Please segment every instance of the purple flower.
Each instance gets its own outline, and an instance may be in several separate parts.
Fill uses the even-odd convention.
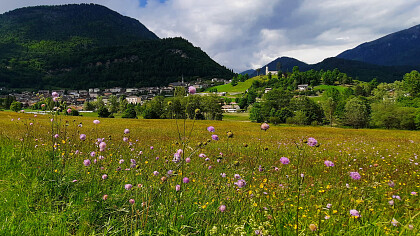
[[[67,111],[68,114],[70,114],[72,110],[71,108],[68,108]]]
[[[124,188],[127,190],[130,190],[132,187],[132,185],[130,184],[125,184]]]
[[[85,141],[86,137],[86,135],[85,134],[81,134],[80,136],[80,140]]]
[[[135,159],[130,159],[130,162],[133,164],[137,164]]]
[[[153,150],[155,148],[152,146],[150,146],[150,149]]]
[[[417,192],[413,192],[415,191],[411,192],[411,195],[416,196],[417,196]]]
[[[281,163],[284,164],[289,164],[290,162],[290,160],[289,159],[285,157],[281,157],[280,160]]]
[[[196,92],[196,88],[192,86],[190,86],[189,85],[188,90],[190,94],[195,94]]]
[[[124,132],[124,134],[127,134],[131,131],[129,129],[125,129]]]
[[[389,181],[388,184],[390,188],[391,186],[391,188],[395,186],[395,183],[393,181]]]
[[[155,176],[159,175],[159,172],[158,171],[154,171],[153,174]]]
[[[394,217],[391,222],[392,225],[394,226],[398,226],[399,223]]]
[[[173,174],[173,170],[169,170],[167,173],[168,176],[171,176]]]
[[[59,136],[60,135],[56,134],[55,133],[54,138],[58,139],[56,138],[59,138]]]
[[[103,176],[102,174],[102,179],[105,180],[109,177],[105,174]]]
[[[388,201],[389,205],[392,206],[394,205],[394,201],[393,200],[389,200],[391,201]]]
[[[123,141],[126,142],[128,142],[128,138],[127,137],[123,137]]]
[[[267,123],[263,123],[261,126],[261,130],[264,130],[265,131],[269,129],[269,125]]]
[[[106,143],[105,142],[101,142],[99,145],[100,150],[101,152],[105,150],[106,146]]]
[[[52,97],[58,97],[60,95],[56,92],[52,92]]]
[[[85,159],[87,160],[84,160],[83,164],[86,166],[88,166],[92,163],[91,162],[89,159]]]
[[[202,153],[198,155],[200,156],[198,157],[204,158],[207,156],[203,153]]]
[[[308,138],[307,143],[309,146],[313,146],[312,147],[317,145],[317,140],[311,137],[309,138]]]
[[[221,175],[221,177],[225,178],[226,176],[226,174],[224,173],[219,174]]]
[[[238,174],[234,174],[234,178],[239,179],[241,179],[241,176]]]
[[[219,139],[220,138],[216,135],[213,135],[211,136],[213,140],[218,141]]]
[[[326,208],[330,209],[332,205],[332,203],[331,205],[330,203],[326,205]]]
[[[238,180],[238,181],[234,183],[236,185],[240,188],[244,187],[246,185],[246,181],[242,179]]]
[[[135,200],[134,199],[130,199],[129,202],[129,203],[133,205],[134,203],[135,205]]]
[[[215,132],[215,128],[213,126],[209,126],[208,128],[207,126],[207,130],[210,132]]]
[[[361,175],[357,172],[350,172],[350,177],[355,180],[357,180],[361,179]]]
[[[99,124],[101,122],[98,120],[94,120],[93,123],[95,124]]]
[[[178,149],[177,152],[180,156],[183,152],[183,150],[182,149]]]
[[[176,185],[175,188],[176,191],[180,191],[181,187],[180,185]]]
[[[187,157],[185,160],[186,163],[190,163],[191,162],[191,158]]]
[[[223,212],[226,210],[226,206],[225,205],[221,205],[220,207],[219,205],[219,209],[222,213]]]
[[[176,153],[175,152],[174,157],[172,161],[175,163],[179,163],[181,159],[180,158],[180,154]]]
[[[189,181],[190,181],[188,177],[184,177],[183,179],[183,183],[189,183]]]
[[[78,181],[79,180],[74,179],[72,182],[74,183]]]
[[[360,215],[358,211],[354,209],[352,209],[351,211],[350,209],[350,214],[351,216],[360,217]]]
[[[334,165],[335,164],[331,161],[328,160],[324,161],[324,164],[328,167],[333,167]]]
[[[119,161],[119,165],[120,164],[124,163],[124,159],[120,159]]]
[[[93,150],[90,154],[91,157],[94,157],[96,154]]]

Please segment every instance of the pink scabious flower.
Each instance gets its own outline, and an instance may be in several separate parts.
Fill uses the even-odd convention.
[[[234,183],[236,185],[240,188],[244,187],[246,185],[246,181],[242,179],[238,180],[238,181]]]
[[[106,194],[105,195],[104,194],[102,198],[104,201],[108,199],[108,195]]]
[[[100,152],[105,151],[106,145],[106,143],[105,142],[101,142],[99,145],[100,151],[102,151]]]
[[[220,174],[222,178],[225,178],[226,177],[226,173],[222,173]]]
[[[187,184],[187,183],[191,182],[190,181],[188,177],[184,177],[183,179],[183,183]]]
[[[155,148],[152,146],[150,146],[150,149],[153,150]]]
[[[55,138],[57,139],[59,136],[58,134],[55,134],[54,137]]]
[[[80,136],[80,140],[85,141],[86,137],[86,135],[85,134],[81,134]]]
[[[361,175],[357,172],[350,172],[350,177],[355,180],[360,180],[361,179]]]
[[[333,204],[328,203],[326,206],[326,208],[330,209],[332,205]]]
[[[190,94],[195,94],[196,92],[196,88],[192,86],[190,86],[189,85],[188,90]]]
[[[262,125],[261,123],[261,130],[264,130],[265,131],[269,129],[269,125],[267,123],[263,123]]]
[[[158,171],[154,171],[153,174],[155,176],[159,175],[159,172]]]
[[[128,142],[128,138],[127,137],[123,137],[123,141],[126,142]]]
[[[215,132],[215,128],[213,126],[209,126],[208,128],[207,126],[207,130],[210,132]]]
[[[241,179],[241,176],[238,174],[234,174],[234,178],[237,179]]]
[[[191,162],[191,158],[187,157],[185,160],[186,163],[190,163]]]
[[[198,157],[204,158],[207,156],[203,153],[202,153],[198,155],[200,156]]]
[[[317,145],[317,140],[314,138],[310,137],[311,138],[308,138],[307,143],[309,146],[313,146],[312,147]]]
[[[221,205],[220,207],[219,205],[219,209],[222,213],[223,212],[226,210],[226,206],[225,205]]]
[[[95,124],[99,124],[101,122],[98,120],[94,120],[93,123]]]
[[[353,209],[351,210],[350,211],[350,215],[356,217],[356,218],[360,217],[360,214],[357,210]]]
[[[388,184],[390,188],[391,186],[391,188],[395,186],[395,183],[393,181],[389,181]]]
[[[290,160],[289,159],[285,157],[281,157],[280,160],[281,163],[284,164],[289,164],[290,162]]]
[[[129,129],[125,129],[124,132],[124,134],[127,134],[131,131]]]
[[[90,154],[91,157],[94,157],[96,154],[93,150]]]
[[[119,161],[119,165],[120,164],[124,163],[124,159],[120,159]]]
[[[394,226],[398,226],[399,222],[394,218],[391,220],[391,224]]]
[[[86,166],[88,166],[92,163],[91,162],[89,159],[85,159],[87,160],[84,160],[83,164]]]
[[[213,140],[218,141],[219,139],[220,138],[216,135],[213,135],[211,136]]]
[[[68,108],[67,111],[68,114],[70,114],[72,110],[71,108]]]
[[[331,161],[328,160],[324,161],[324,164],[328,167],[333,167],[334,165],[335,164]]]
[[[130,190],[132,187],[132,185],[130,184],[125,184],[124,188],[127,190]]]
[[[129,203],[133,205],[134,203],[135,205],[135,200],[133,199],[129,199]]]
[[[417,196],[417,192],[413,192],[415,191],[411,192],[411,195],[416,196]]]
[[[174,175],[172,174],[174,173],[173,170],[169,170],[167,173],[168,176]]]
[[[52,92],[52,97],[58,97],[60,95],[56,92]]]
[[[176,191],[180,191],[181,187],[180,185],[176,185],[175,188]]]
[[[105,174],[103,176],[102,174],[102,179],[105,180],[109,177]]]
[[[174,156],[173,160],[171,160],[175,163],[179,163],[181,161],[180,154],[179,153],[175,153]]]

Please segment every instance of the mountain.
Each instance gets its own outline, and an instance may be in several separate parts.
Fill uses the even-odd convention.
[[[360,61],[372,64],[390,66],[420,66],[420,25],[418,25],[408,29],[393,33],[385,36],[373,41],[361,44],[353,49],[348,50],[338,55],[337,58]]]
[[[160,39],[137,20],[122,15],[103,6],[94,4],[73,4],[71,5],[27,7],[11,11],[0,15],[0,87],[45,89],[52,88],[85,89],[92,87],[109,87],[114,86],[131,87],[167,85],[168,83],[178,81],[183,75],[186,81],[198,78],[232,78],[233,72],[215,62],[203,51],[186,40],[181,38]]]
[[[245,72],[249,71],[248,75],[251,77],[257,76],[257,74],[261,75],[265,75],[266,71],[266,66],[268,66],[269,71],[276,71],[280,68],[283,72],[292,71],[294,66],[298,66],[301,71],[305,71],[310,69],[310,66],[307,64],[294,58],[286,57],[279,57],[266,65],[258,69],[260,69],[259,73],[258,74],[256,70],[249,70]],[[243,71],[241,74],[245,74]]]

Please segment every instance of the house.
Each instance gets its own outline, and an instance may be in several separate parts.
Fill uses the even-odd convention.
[[[264,93],[268,93],[268,92],[272,91],[272,88],[265,88],[265,89]]]
[[[109,91],[112,93],[118,93],[122,92],[123,89],[119,87],[113,87],[115,88],[111,88]]]
[[[140,90],[138,88],[126,88],[126,93],[136,93]]]
[[[100,89],[98,88],[90,88],[89,91],[89,93],[99,93],[100,91]]]
[[[126,97],[127,102],[130,104],[136,104],[141,103],[141,97],[135,96],[128,96],[130,97]]]
[[[266,66],[266,74],[267,76],[270,72],[272,75],[277,75],[278,73],[278,71],[269,71],[268,66]]]
[[[226,113],[232,113],[240,111],[240,107],[238,105],[234,104],[228,104],[230,105],[226,105],[222,106],[222,111]]]
[[[307,91],[308,89],[308,84],[300,84],[302,85],[298,85],[298,90],[301,91]]]
[[[89,95],[87,90],[79,90],[79,95],[82,97],[87,97]]]

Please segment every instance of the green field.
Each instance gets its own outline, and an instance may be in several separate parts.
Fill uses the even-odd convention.
[[[347,88],[349,87],[342,86],[326,85],[317,85],[319,86],[315,86],[313,89],[316,91],[323,91],[329,88],[334,88],[341,92],[342,92]]]
[[[207,92],[211,90],[212,89],[217,89],[218,92],[237,93],[243,93],[248,89],[251,87],[253,81],[256,80],[261,80],[261,78],[259,77],[255,77],[249,79],[244,82],[238,82],[238,85],[234,86],[233,87],[230,83],[209,88],[204,91]]]
[[[95,118],[83,117],[49,116],[0,112],[0,235],[297,235],[420,235],[419,171],[420,137],[419,132],[408,131],[272,126],[266,131],[260,129],[260,124],[248,122],[223,121],[100,119],[100,124],[92,123]],[[306,141],[312,136],[320,145],[310,146]],[[331,161],[335,165],[327,167],[324,161]],[[208,126],[214,126],[215,132],[207,131]],[[81,134],[87,135],[85,141],[80,138]]]

